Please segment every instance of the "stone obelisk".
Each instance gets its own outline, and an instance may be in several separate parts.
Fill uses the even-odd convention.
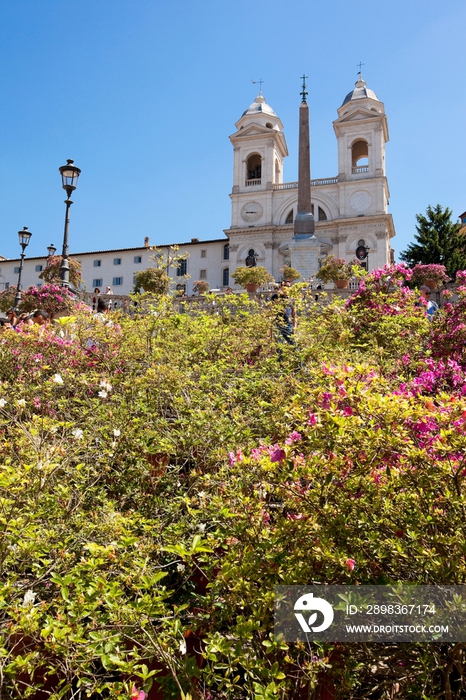
[[[308,76],[302,75],[303,84],[301,93],[302,99],[299,112],[299,155],[298,178],[298,203],[297,214],[294,221],[294,235],[310,237],[314,235],[315,226],[314,219],[311,209],[311,188],[310,165],[310,140],[309,117],[309,108],[307,103],[306,78]]]
[[[305,81],[307,76],[303,75],[302,98],[299,113],[299,156],[298,179],[298,210],[294,222],[294,235],[288,245],[291,266],[301,273],[303,279],[307,280],[318,272],[319,266],[319,260],[321,245],[314,234],[315,228],[314,217],[311,210],[310,147],[309,110],[306,98],[307,94]]]

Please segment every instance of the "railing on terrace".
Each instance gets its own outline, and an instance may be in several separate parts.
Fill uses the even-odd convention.
[[[352,173],[355,174],[365,173],[369,172],[369,166],[367,165],[363,166],[357,166],[352,168]]]
[[[245,186],[247,187],[252,186],[261,185],[261,179],[251,179],[245,181]]]
[[[311,180],[311,186],[318,186],[336,184],[338,183],[338,177],[333,177],[329,178],[322,178]],[[281,183],[272,185],[274,190],[280,190],[293,189],[298,187],[298,182]]]
[[[308,302],[307,306],[314,304],[327,305],[337,298],[348,299],[358,287],[358,279],[350,280],[350,286],[346,289],[317,289],[317,283],[313,284],[312,289],[303,289],[302,294],[304,299]],[[127,295],[96,295],[90,292],[81,292],[81,299],[95,310],[97,305],[97,300],[99,296],[111,302],[111,310],[120,310],[130,315],[140,312],[144,313],[142,308]],[[187,297],[173,297],[174,307],[181,311],[189,311],[190,306],[211,313],[215,313],[216,301],[230,296],[223,291],[216,293],[216,298],[207,300],[203,295]],[[269,302],[272,294],[277,290],[273,285],[265,285],[261,290],[255,293],[250,293],[249,297],[258,301],[261,305]],[[453,294],[449,301],[454,303],[457,299],[456,292],[457,284],[448,284],[433,293],[432,300],[442,307],[445,301],[442,293],[443,289],[449,289]],[[244,290],[236,290],[233,294],[245,294]]]
[[[98,298],[102,298],[110,302],[110,310],[116,310],[121,309],[126,312],[130,311],[132,305],[134,309],[134,304],[128,295],[106,294],[96,294],[89,292],[81,292],[80,295],[81,299],[95,311],[97,307],[97,302]]]

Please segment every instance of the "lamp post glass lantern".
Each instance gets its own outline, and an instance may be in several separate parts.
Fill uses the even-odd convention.
[[[56,250],[55,246],[52,244],[47,248],[48,256],[48,257],[52,257],[55,254]]]
[[[18,311],[21,300],[21,278],[25,254],[25,250],[29,243],[32,233],[28,231],[28,227],[24,227],[23,230],[18,232],[19,243],[20,243],[22,249],[18,277],[17,287],[14,305],[14,309]]]
[[[68,239],[69,231],[69,212],[72,201],[70,197],[72,193],[76,188],[78,179],[81,171],[78,167],[74,166],[74,161],[68,158],[67,164],[58,168],[62,178],[62,186],[65,190],[67,194],[67,198],[65,201],[66,207],[64,233],[62,253],[62,259],[60,269],[61,286],[69,288],[70,284],[69,277],[69,263],[68,259],[69,253]]]

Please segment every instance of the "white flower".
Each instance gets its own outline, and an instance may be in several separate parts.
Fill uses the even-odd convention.
[[[64,384],[64,381],[60,374],[59,375],[58,373],[53,376],[52,381],[57,384]]]
[[[119,437],[121,435],[121,431],[118,429],[114,429],[113,432],[114,437]]]
[[[181,640],[181,641],[179,646],[181,654],[184,655],[187,653],[187,648],[185,640]]]
[[[112,389],[112,385],[108,382],[104,380],[103,379],[100,383],[100,387],[105,390],[107,391],[111,391]]]
[[[28,590],[27,590],[24,596],[23,603],[22,602],[23,607],[27,607],[32,604],[33,604],[36,596],[36,593],[30,589]]]
[[[7,402],[8,401],[2,398],[1,400],[0,398],[0,408],[3,408]]]
[[[206,528],[206,524],[202,523],[201,522],[198,526],[198,529],[200,533],[204,533]]]
[[[81,440],[83,437],[83,432],[81,429],[77,428],[72,431],[72,433],[73,437],[77,440]]]
[[[17,406],[22,407],[26,406],[26,400],[24,399],[19,399],[17,402]]]
[[[108,395],[107,391],[106,391],[103,390],[98,393],[98,396],[105,399]]]
[[[181,563],[178,563],[177,566],[177,571],[182,572],[186,569],[185,565]]]

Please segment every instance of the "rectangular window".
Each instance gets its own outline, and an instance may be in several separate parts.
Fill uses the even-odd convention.
[[[179,276],[183,276],[187,274],[187,259],[183,259],[179,261],[176,273],[178,277]]]
[[[103,279],[101,278],[95,278],[97,279],[93,279],[92,286],[95,288],[101,288],[103,285]]]
[[[14,267],[14,274],[19,274],[20,268],[18,267]]]
[[[225,244],[223,248],[223,259],[225,260],[229,260],[229,244]]]
[[[94,260],[93,262],[93,266],[96,267],[100,267],[101,265],[101,260]]]
[[[35,266],[35,271],[37,272],[41,272],[43,270],[43,266],[39,264]]]
[[[134,256],[134,262],[135,264],[139,264],[142,263],[142,257],[140,256]]]
[[[201,270],[200,271],[200,279],[207,279],[207,270],[203,269]]]
[[[114,258],[113,263],[115,265],[121,265],[121,258]]]
[[[116,286],[121,286],[123,283],[123,277],[114,277],[113,280],[113,285]]]
[[[206,258],[206,251],[207,253],[206,249],[201,249],[201,256],[199,257],[204,258]]]

